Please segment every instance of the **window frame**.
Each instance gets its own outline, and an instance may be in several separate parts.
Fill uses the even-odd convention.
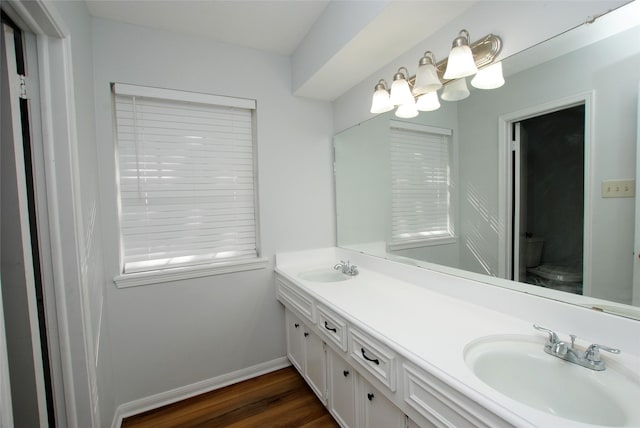
[[[122,288],[159,283],[266,268],[269,262],[267,258],[262,257],[260,237],[259,207],[257,131],[257,101],[255,100],[185,91],[119,83],[111,83],[111,90],[113,125],[117,213],[119,274],[114,277],[113,281],[118,288]],[[115,111],[116,95],[145,97],[168,101],[191,102],[204,104],[251,109],[251,137],[253,180],[253,193],[256,257],[200,263],[191,265],[173,266],[134,272],[124,272],[125,265],[121,219],[122,215],[118,150],[119,147]]]

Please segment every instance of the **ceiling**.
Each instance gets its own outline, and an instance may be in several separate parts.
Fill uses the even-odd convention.
[[[207,37],[222,42],[283,55],[291,55],[328,4],[330,0],[282,0],[278,1],[268,0],[261,1],[239,0],[163,0],[159,1],[149,0],[118,1],[108,0],[86,0],[90,13],[94,16],[147,27]]]
[[[355,85],[433,33],[470,7],[476,1],[391,0],[145,0],[85,0],[92,16],[158,29],[210,38],[217,41],[291,57],[294,79],[292,90],[294,94],[317,99],[334,100]]]

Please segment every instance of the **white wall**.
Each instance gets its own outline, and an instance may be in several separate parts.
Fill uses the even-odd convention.
[[[122,289],[116,288],[111,279],[119,273],[115,184],[110,81],[257,99],[257,135],[259,178],[260,235],[262,256],[270,258],[278,251],[330,246],[334,244],[335,228],[331,164],[331,136],[333,127],[330,104],[297,98],[291,95],[291,68],[289,58],[172,33],[95,19],[93,25],[96,128],[98,139],[99,168],[106,268],[104,280],[107,284],[116,404],[125,403],[283,357],[285,350],[282,308],[276,300],[272,266],[266,269]]]
[[[93,62],[91,18],[84,2],[57,1],[55,6],[70,33],[73,82],[75,101],[77,149],[78,177],[80,194],[75,196],[80,205],[80,224],[77,228],[83,235],[79,240],[81,287],[81,296],[72,295],[70,290],[68,298],[73,299],[80,298],[83,302],[83,313],[89,349],[84,353],[87,359],[89,388],[95,413],[95,422],[103,425],[110,424],[115,410],[115,405],[111,381],[111,360],[106,307],[104,278],[103,239],[101,225],[103,211],[99,208],[98,167],[93,89]],[[73,209],[68,200],[60,200],[62,209],[68,210],[65,215],[69,215]],[[87,409],[79,406],[81,424],[87,424]],[[80,325],[74,325],[71,329],[80,329]]]

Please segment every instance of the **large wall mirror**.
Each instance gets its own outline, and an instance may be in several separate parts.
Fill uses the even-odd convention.
[[[506,84],[497,90],[473,90],[468,98],[454,103],[442,101],[440,110],[420,113],[415,119],[399,119],[390,111],[335,135],[337,231],[341,247],[592,308],[640,320],[640,287],[638,251],[635,180],[637,160],[640,70],[640,5],[636,1],[585,24],[503,60]]]

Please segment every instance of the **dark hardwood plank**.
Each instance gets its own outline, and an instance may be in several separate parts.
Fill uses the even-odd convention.
[[[336,428],[337,424],[293,366],[280,370],[166,406],[127,418],[123,421],[122,428],[212,428],[216,427],[235,428],[269,427],[276,428]]]

